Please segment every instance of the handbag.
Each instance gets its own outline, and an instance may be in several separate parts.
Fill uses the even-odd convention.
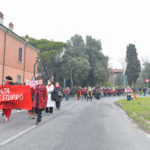
[[[57,96],[55,92],[52,92],[51,95],[51,100],[54,101],[57,99]]]

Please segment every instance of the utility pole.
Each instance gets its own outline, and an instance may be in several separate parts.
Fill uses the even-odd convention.
[[[71,84],[70,88],[71,86],[71,90],[73,88],[73,84],[72,75],[72,67],[71,70],[70,76]]]

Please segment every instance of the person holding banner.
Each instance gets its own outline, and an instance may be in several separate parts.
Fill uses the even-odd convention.
[[[2,119],[6,122],[8,122],[11,114],[11,108],[9,109],[3,109],[3,114],[6,116]],[[12,80],[14,79],[10,76],[6,76],[5,81],[5,85],[15,85]],[[7,102],[6,101],[6,103],[7,103]]]
[[[41,122],[42,116],[42,111],[45,110],[47,102],[48,95],[46,87],[43,83],[43,79],[39,78],[38,83],[38,84],[35,89],[35,96],[33,102],[33,108],[34,108],[37,115],[37,119],[36,124],[37,125]]]

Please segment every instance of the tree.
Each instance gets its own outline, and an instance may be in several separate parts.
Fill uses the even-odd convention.
[[[146,84],[145,81],[146,78],[150,79],[150,64],[149,60],[144,61],[146,60],[144,60],[142,71],[141,70],[140,77],[138,79],[138,83],[137,81],[138,85],[145,85]]]
[[[67,86],[71,85],[71,79],[72,79],[75,86],[90,86],[103,85],[107,83],[109,75],[108,66],[108,57],[104,56],[102,52],[101,41],[95,39],[90,36],[86,36],[86,41],[83,40],[82,36],[78,35],[75,35],[69,39],[67,42],[68,43],[50,41],[45,39],[38,40],[33,38],[29,39],[30,44],[39,49],[40,50],[39,57],[40,58],[39,71],[42,78],[44,78],[46,82],[50,77],[54,76],[55,77],[55,81],[59,81],[62,85],[64,81],[65,78],[66,80]],[[65,51],[63,51],[64,49],[65,47]]]
[[[40,60],[40,62],[38,66],[39,66],[38,69],[41,77],[46,81],[53,76],[56,78],[56,76],[57,66],[59,62],[59,58],[61,54],[62,53],[64,48],[67,46],[66,43],[60,42],[50,41],[46,39],[44,39],[38,40],[33,38],[29,38],[29,43],[35,47],[40,50],[39,56]]]
[[[126,72],[128,83],[129,85],[133,85],[133,84],[135,85],[140,73],[141,69],[140,61],[139,61],[137,52],[136,48],[134,44],[129,44],[127,47],[126,55],[126,59],[127,65]]]
[[[118,74],[115,78],[115,85],[119,86],[123,85],[123,75],[122,74]]]
[[[108,80],[109,75],[108,64],[108,57],[104,56],[104,55],[101,50],[102,50],[101,44],[100,40],[93,39],[91,36],[87,36],[86,39],[86,48],[85,52],[88,57],[89,62],[90,64],[90,68],[89,75],[87,81],[90,86],[101,85],[99,84],[104,85]]]
[[[68,40],[67,45],[66,51],[63,57],[63,61],[61,63],[61,71],[64,77],[67,81],[67,83],[70,83],[70,72],[72,68],[72,74],[74,85],[79,86],[92,86],[101,85],[105,84],[108,80],[109,73],[108,68],[108,58],[104,56],[104,55],[101,50],[101,44],[100,40],[93,39],[91,36],[87,36],[85,42],[83,39],[80,35],[74,35],[74,36],[69,39],[71,40]]]

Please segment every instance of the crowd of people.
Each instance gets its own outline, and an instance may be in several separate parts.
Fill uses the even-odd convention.
[[[119,95],[117,96],[124,95],[125,93],[125,92],[124,88],[107,88],[101,87],[103,88],[97,87],[90,87],[86,88],[88,87],[82,88],[80,87],[69,89],[69,87],[65,88],[63,90],[63,98],[64,98],[68,101],[70,96],[73,97],[75,97],[76,95],[78,101],[79,100],[88,100],[86,101],[91,100],[91,102],[93,98],[98,99],[102,98],[103,97],[110,96],[114,96]]]
[[[60,110],[62,98],[63,94],[62,95],[62,90],[60,86],[59,82],[56,82],[54,86],[50,79],[49,81],[48,79],[48,84],[45,86],[42,78],[40,78],[38,79],[38,83],[35,87],[31,87],[30,90],[31,90],[32,104],[32,110],[29,111],[29,117],[33,119],[37,118],[36,119],[36,123],[34,124],[38,125],[41,122],[42,118],[42,113],[44,110],[46,114],[47,113],[52,114],[55,106],[57,110]],[[6,122],[8,122],[11,114],[11,108],[7,109],[3,109],[2,112],[3,120]],[[5,85],[17,85],[13,83],[13,80],[11,76],[7,76],[5,79]],[[6,104],[7,106],[7,102],[5,102]]]
[[[30,87],[31,94],[32,100],[32,110],[29,111],[29,117],[33,119],[36,119],[36,123],[34,124],[38,125],[41,122],[42,118],[42,114],[43,110],[46,114],[53,114],[53,113],[55,106],[57,110],[60,110],[61,106],[61,101],[64,100],[69,101],[71,97],[79,101],[80,100],[93,101],[91,100],[96,99],[98,100],[104,97],[109,96],[119,96],[127,94],[126,89],[122,88],[118,88],[112,87],[113,88],[106,87],[108,88],[102,87],[85,87],[83,88],[79,87],[75,87],[71,89],[69,87],[63,88],[62,89],[59,82],[55,82],[55,86],[50,79],[47,81],[47,85],[44,85],[43,79],[41,78],[39,78],[37,82],[37,85],[35,86]],[[8,122],[11,114],[11,108],[9,109],[3,109],[3,114],[2,112],[4,122]],[[11,76],[7,76],[5,79],[5,85],[19,85],[14,83],[12,78]],[[143,93],[145,97],[147,90],[147,88],[140,88],[138,89],[132,89],[134,93],[139,92],[140,96]],[[34,78],[31,80],[35,80]]]

